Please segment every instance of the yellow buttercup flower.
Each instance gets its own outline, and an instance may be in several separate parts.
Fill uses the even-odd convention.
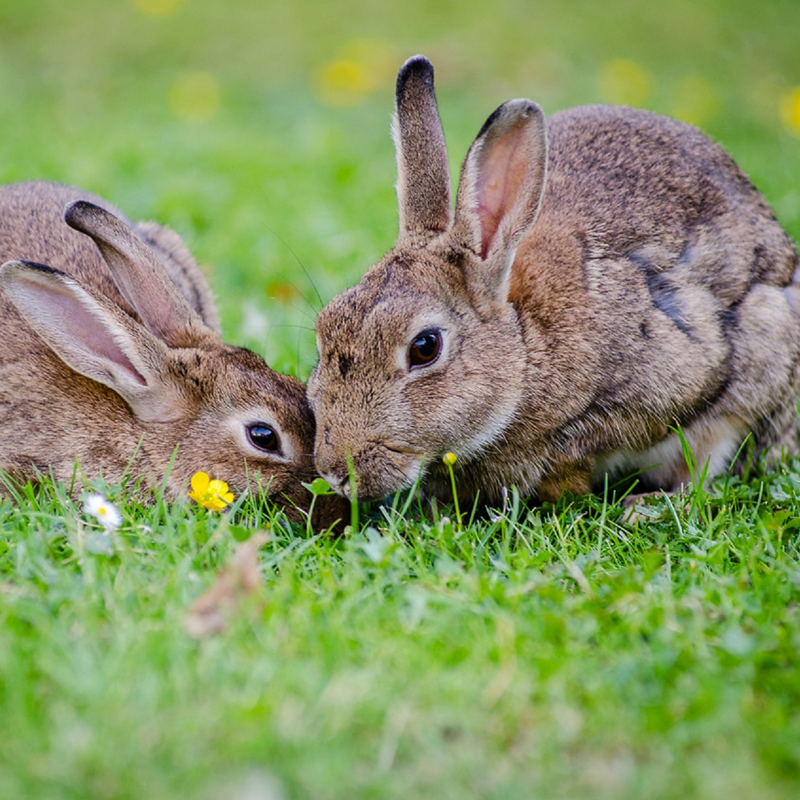
[[[443,463],[448,467],[448,471],[450,475],[453,498],[453,502],[456,516],[459,534],[462,530],[462,518],[459,506],[456,483],[455,474],[453,468],[457,460],[457,455],[449,450],[442,457]]]
[[[189,497],[206,509],[213,511],[221,511],[233,502],[234,496],[229,490],[228,485],[225,481],[211,479],[207,473],[200,471],[193,475],[191,482],[191,489]]]

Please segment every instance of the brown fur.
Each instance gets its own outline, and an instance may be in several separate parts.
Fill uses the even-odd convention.
[[[215,300],[212,293],[211,288],[182,239],[176,232],[165,226],[152,222],[140,222],[133,225],[134,232],[153,252],[167,271],[170,277],[190,304],[201,317],[207,326],[217,333],[221,333],[220,322]]]
[[[311,456],[315,426],[300,381],[274,372],[255,353],[223,343],[218,334],[218,316],[209,286],[182,241],[172,230],[149,223],[135,226],[139,239],[118,212],[97,198],[70,187],[47,183],[29,183],[0,187],[0,260],[5,261],[0,275],[0,468],[21,480],[36,480],[40,474],[51,474],[71,487],[76,461],[79,471],[74,490],[79,491],[83,475],[118,482],[125,474],[143,478],[147,488],[165,481],[169,498],[185,493],[192,473],[201,470],[226,481],[238,494],[259,481],[277,499],[307,507],[309,495],[300,484],[315,477]],[[245,424],[266,423],[280,434],[280,453],[259,452],[246,438]],[[340,516],[344,506],[328,504],[330,515]],[[65,206],[76,199],[88,202],[69,207],[65,223]],[[317,522],[331,523],[324,513]]]
[[[797,452],[795,404],[800,378],[800,337],[797,251],[754,186],[720,147],[691,126],[638,109],[591,106],[556,113],[545,124],[539,107],[529,101],[511,101],[488,119],[463,164],[454,218],[442,229],[442,214],[434,214],[427,238],[402,226],[396,247],[355,286],[334,299],[319,315],[317,329],[320,361],[309,382],[309,396],[317,418],[316,465],[332,484],[347,492],[347,453],[352,454],[361,497],[379,497],[411,484],[421,473],[431,494],[447,498],[451,490],[441,455],[453,450],[460,498],[499,502],[505,486],[552,501],[564,490],[586,493],[611,476],[642,469],[642,488],[673,490],[689,478],[674,426],[680,425],[701,466],[708,460],[711,475],[728,469],[749,431],[757,450]],[[433,93],[432,66],[418,56],[405,64],[398,80],[400,203],[420,192],[413,207],[440,209],[429,175],[442,173],[441,129]],[[423,330],[440,329],[446,345],[432,365],[409,369],[408,347]],[[402,154],[408,145],[441,161],[423,177],[424,165]],[[421,129],[428,129],[431,147],[419,146]],[[438,197],[450,196],[447,181],[440,181]],[[404,120],[411,120],[412,137],[404,137]]]

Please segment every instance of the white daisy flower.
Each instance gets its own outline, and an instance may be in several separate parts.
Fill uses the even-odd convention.
[[[114,530],[120,526],[122,520],[121,515],[116,506],[100,494],[91,494],[86,499],[84,503],[84,511],[89,514],[95,517],[106,531]]]

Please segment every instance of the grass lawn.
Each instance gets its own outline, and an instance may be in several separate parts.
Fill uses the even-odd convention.
[[[636,530],[621,524],[621,509],[600,497],[564,498],[558,505],[529,509],[516,501],[492,519],[457,523],[452,508],[423,516],[413,498],[398,497],[393,508],[362,508],[358,528],[339,540],[286,527],[274,510],[243,498],[223,516],[186,504],[140,506],[98,482],[123,513],[121,528],[107,537],[58,486],[0,503],[0,798],[226,798],[262,800],[365,798],[796,798],[800,792],[800,461],[768,474],[720,480],[680,501],[662,500]],[[134,218],[154,218],[178,229],[207,268],[220,301],[226,338],[262,352],[274,367],[306,378],[315,360],[313,314],[391,246],[396,230],[393,152],[389,132],[395,70],[407,55],[424,51],[436,65],[440,105],[454,169],[491,109],[512,96],[532,96],[549,112],[582,102],[625,102],[688,118],[722,141],[762,189],[791,235],[800,240],[800,5],[794,0],[541,1],[499,0],[481,6],[438,0],[391,5],[355,0],[279,3],[201,0],[0,0],[0,180],[43,178],[73,183],[107,198]],[[197,639],[186,633],[187,612],[242,541],[261,528],[270,534],[259,554],[261,581],[220,635]]]

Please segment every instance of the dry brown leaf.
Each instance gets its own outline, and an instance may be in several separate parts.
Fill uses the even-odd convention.
[[[268,539],[268,533],[261,531],[256,533],[238,547],[232,556],[218,574],[213,585],[193,602],[189,609],[185,623],[187,632],[194,638],[202,638],[220,633],[224,630],[247,599],[255,593],[261,585],[262,579],[258,557],[258,550]]]

